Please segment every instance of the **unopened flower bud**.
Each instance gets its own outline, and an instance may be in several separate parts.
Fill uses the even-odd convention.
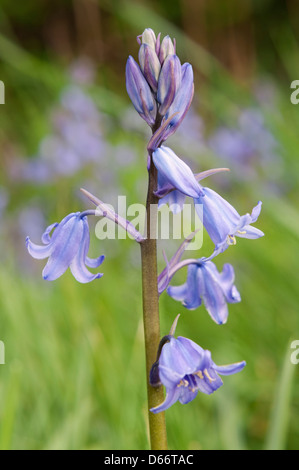
[[[159,55],[159,59],[161,63],[162,65],[168,55],[173,55],[177,52],[175,52],[175,47],[172,41],[168,35],[165,37],[164,37],[160,46]]]
[[[164,119],[166,120],[171,118],[171,119],[167,128],[163,134],[163,141],[170,137],[176,130],[179,126],[183,120],[189,108],[193,98],[194,90],[193,75],[193,71],[192,67],[189,63],[185,63],[182,67],[181,72],[182,74],[181,85],[177,93],[173,102],[167,112]]]
[[[173,102],[181,84],[181,71],[182,67],[179,58],[175,55],[168,55],[163,64],[159,78],[158,86],[157,99],[160,104],[159,111],[160,115],[163,117]]]
[[[139,50],[139,60],[140,66],[144,76],[154,92],[157,92],[158,84],[158,80],[161,68],[160,62],[156,53],[150,46],[146,44],[142,44]]]
[[[135,60],[129,55],[126,66],[126,86],[128,94],[135,108],[142,118],[151,126],[155,123],[156,110],[156,104],[151,91],[150,87],[145,78],[139,66]]]
[[[149,46],[153,49],[155,50],[156,41],[156,37],[154,31],[150,28],[148,28],[144,30],[143,34],[137,37],[137,40],[139,44],[145,44]]]

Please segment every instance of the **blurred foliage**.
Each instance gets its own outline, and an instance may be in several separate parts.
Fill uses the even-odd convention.
[[[240,3],[235,0],[169,1],[30,0],[16,3],[2,0],[0,7],[0,78],[6,85],[6,104],[0,106],[1,187],[7,194],[7,202],[0,218],[1,263],[0,268],[0,339],[5,342],[6,364],[0,366],[0,449],[140,449],[148,447],[146,427],[146,398],[141,310],[141,286],[138,248],[128,241],[100,241],[93,237],[91,251],[108,254],[102,269],[106,276],[90,285],[80,285],[68,274],[51,285],[40,280],[41,264],[28,258],[24,245],[24,219],[19,216],[29,207],[39,208],[46,226],[68,213],[89,206],[79,196],[79,188],[87,181],[102,199],[122,193],[128,195],[131,204],[145,197],[146,176],[144,147],[149,133],[142,122],[134,128],[133,114],[127,115],[130,104],[125,90],[124,67],[128,55],[137,56],[136,36],[147,26],[176,38],[179,56],[194,66],[196,79],[193,109],[204,122],[203,147],[199,132],[190,137],[190,125],[183,126],[174,145],[196,170],[225,164],[233,168],[229,175],[209,180],[209,184],[230,200],[243,214],[262,198],[263,208],[258,226],[267,236],[256,241],[241,240],[217,260],[218,266],[230,261],[235,267],[237,284],[243,302],[231,306],[228,324],[220,327],[213,323],[203,308],[190,312],[164,294],[161,298],[161,333],[166,334],[176,314],[182,313],[177,333],[189,337],[211,351],[216,363],[228,363],[245,359],[248,365],[241,375],[225,378],[223,388],[213,396],[201,395],[187,406],[177,404],[166,412],[170,449],[299,449],[299,367],[290,363],[290,341],[299,338],[298,291],[298,258],[299,108],[290,104],[290,82],[299,78],[299,6],[297,1],[247,0]],[[101,136],[106,146],[97,166],[89,163],[73,174],[60,174],[44,184],[21,180],[18,172],[21,165],[39,161],[40,143],[53,132],[52,117],[61,107],[64,92],[70,85],[70,67],[81,57],[88,57],[95,66],[95,78],[83,87],[84,93],[91,97],[101,116]],[[220,126],[236,128],[239,115],[243,109],[255,109],[262,115],[267,128],[278,144],[278,159],[270,157],[263,163],[256,158],[243,165],[237,160],[225,160],[205,144]],[[129,163],[121,162],[122,148],[138,156]],[[183,282],[185,273],[179,273],[174,282]],[[172,243],[166,254],[171,257]]]

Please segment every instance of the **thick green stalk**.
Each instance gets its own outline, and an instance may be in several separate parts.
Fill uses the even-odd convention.
[[[157,223],[157,205],[158,201],[153,191],[157,188],[157,170],[151,162],[149,173],[149,182],[146,209],[147,207],[147,237],[145,241],[141,243],[142,273],[143,312],[146,360],[147,394],[148,392],[148,409],[156,406],[164,401],[164,395],[162,386],[156,387],[152,387],[149,383],[149,375],[152,364],[156,361],[156,356],[160,340],[159,302],[157,280],[157,245],[155,236]],[[156,414],[149,411],[149,427],[151,450],[162,450],[167,449],[167,441],[165,417],[164,412]]]

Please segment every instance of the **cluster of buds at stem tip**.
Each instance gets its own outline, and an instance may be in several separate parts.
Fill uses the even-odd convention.
[[[158,137],[160,141],[164,141],[172,134],[173,134],[182,121],[192,101],[194,90],[192,65],[186,63],[182,65],[176,53],[175,39],[173,42],[168,35],[161,40],[161,33],[156,37],[153,29],[147,28],[142,35],[138,36],[137,40],[140,45],[138,56],[139,64],[134,60],[132,56],[129,56],[126,67],[126,85],[129,96],[135,108],[140,115],[148,124],[151,127],[155,126],[157,122],[161,122],[162,135]],[[162,125],[167,122],[166,126]]]

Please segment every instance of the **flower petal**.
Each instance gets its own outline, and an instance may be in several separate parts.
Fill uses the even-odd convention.
[[[232,303],[236,303],[241,301],[240,295],[237,289],[234,285],[235,277],[234,269],[232,265],[227,263],[223,265],[223,270],[220,274],[213,262],[208,262],[204,264],[215,280],[215,282],[220,285],[227,302]]]
[[[251,214],[252,221],[250,222],[252,223],[256,222],[260,214],[262,206],[262,202],[260,200],[257,205],[257,206],[254,207]]]
[[[264,236],[264,233],[260,230],[255,227],[253,227],[250,225],[245,225],[242,230],[236,232],[235,235],[241,238],[254,239],[260,238],[260,237]]]
[[[45,280],[53,281],[62,275],[66,270],[68,268],[79,249],[83,233],[83,222],[80,217],[80,213],[77,213],[64,224],[59,224],[56,230],[55,237],[55,244],[52,240],[53,246],[53,250],[47,263],[42,273]]]
[[[173,405],[178,399],[181,393],[180,389],[176,386],[168,390],[167,391],[166,397],[163,403],[162,403],[156,407],[150,409],[150,411],[154,413],[158,413],[164,411]]]
[[[157,169],[162,175],[163,179],[170,183],[174,187],[186,195],[194,198],[199,197],[202,193],[200,186],[196,180],[194,175],[189,166],[182,160],[168,147],[162,146],[154,151],[152,155],[153,157],[153,161]]]
[[[180,213],[183,209],[186,197],[186,195],[181,192],[177,190],[175,190],[170,192],[165,196],[161,199],[160,199],[158,204],[159,206],[160,207],[168,203],[170,210],[175,214],[176,214]]]
[[[225,241],[228,235],[234,232],[240,220],[240,216],[231,204],[230,204],[217,193],[209,188],[203,188],[204,196],[194,201],[196,203],[195,208],[197,204],[203,204],[203,211],[197,211],[200,218],[211,239],[216,245]]]
[[[167,111],[174,100],[176,94],[181,84],[181,64],[179,58],[175,55],[168,55],[165,60],[162,67],[159,78],[158,84],[157,99],[160,104],[159,111],[160,116],[164,116]]]
[[[179,402],[182,404],[186,404],[190,402],[195,399],[198,393],[198,389],[192,389],[188,387],[181,387],[180,389],[181,391],[179,399]]]
[[[142,73],[142,72],[139,66],[133,58],[134,57],[129,56],[126,66],[126,86],[128,94],[135,108],[142,118],[151,126],[154,124],[155,120],[156,106],[150,87]]]
[[[183,120],[191,104],[193,97],[194,91],[193,74],[193,70],[191,64],[185,63],[182,67],[182,76],[181,85],[178,91],[172,104],[168,110],[165,116],[165,120],[172,116],[173,116],[163,134],[163,141],[170,137],[176,130],[179,126]]]
[[[53,248],[52,244],[48,244],[43,246],[34,244],[27,236],[26,241],[26,247],[29,253],[33,258],[38,259],[43,259],[49,257]]]
[[[244,361],[236,363],[234,363],[229,365],[219,366],[218,366],[214,364],[213,367],[217,373],[221,374],[222,375],[231,375],[239,372],[246,366],[246,362]]]
[[[221,378],[216,374],[212,368],[211,368],[207,370],[209,377],[206,376],[205,372],[203,372],[203,378],[199,378],[199,376],[196,380],[198,389],[203,393],[208,394],[208,395],[213,393],[214,392],[223,385],[223,382]]]
[[[89,247],[89,229],[87,219],[85,216],[83,219],[83,232],[81,242],[77,253],[73,259],[70,264],[70,268],[73,275],[78,282],[83,283],[87,283],[92,281],[97,278],[100,278],[104,275],[101,273],[93,274],[89,272],[85,265],[87,254]],[[88,260],[94,265],[90,267],[98,267],[97,260]],[[103,260],[100,262],[100,265]]]
[[[174,300],[181,301],[184,307],[190,310],[192,310],[197,308],[202,304],[200,296],[201,296],[203,287],[202,283],[202,279],[199,279],[197,275],[198,267],[197,265],[191,265],[188,267],[187,282],[181,286],[168,286],[167,292]]]
[[[227,305],[226,300],[221,287],[214,277],[210,273],[206,266],[206,263],[203,264],[198,271],[198,278],[201,278],[201,281],[204,287],[203,287],[201,295],[207,310],[212,319],[218,324],[222,324],[226,323],[228,316],[228,309]]]
[[[105,255],[101,255],[101,256],[95,259],[89,258],[87,255],[85,259],[85,263],[88,267],[92,268],[96,268],[100,266],[103,262],[105,259]]]
[[[160,378],[163,384],[167,387],[168,384],[178,383],[186,374],[191,374],[197,370],[203,355],[202,350],[197,348],[195,343],[189,339],[180,337],[176,339],[173,336],[168,343],[163,346],[159,361]]]
[[[49,244],[51,241],[50,232],[59,225],[58,223],[54,223],[47,227],[47,228],[43,234],[42,237],[42,242],[45,244]]]

